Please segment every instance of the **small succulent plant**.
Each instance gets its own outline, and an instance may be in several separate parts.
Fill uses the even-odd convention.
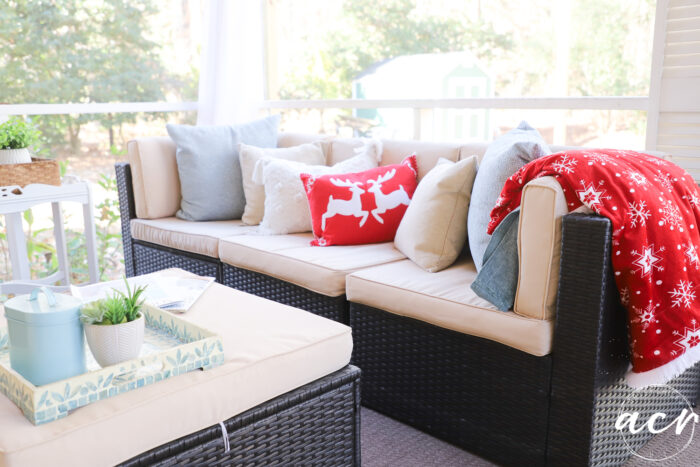
[[[128,282],[125,277],[126,289],[126,293],[119,291],[115,289],[113,294],[105,298],[86,304],[81,307],[81,320],[84,324],[105,325],[110,325],[121,324],[133,321],[140,317],[140,312],[144,302],[141,296],[147,287],[143,286],[137,287],[132,290]]]

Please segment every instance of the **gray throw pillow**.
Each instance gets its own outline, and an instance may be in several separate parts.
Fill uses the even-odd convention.
[[[227,126],[196,126],[167,124],[166,128],[177,147],[176,156],[181,188],[182,199],[180,208],[176,214],[178,218],[191,221],[225,220],[240,219],[244,209],[245,201],[243,189],[238,147],[240,143],[267,148],[276,148],[280,115],[276,115],[244,124]]]
[[[481,269],[483,262],[483,256],[489,242],[490,237],[487,233],[487,229],[490,219],[490,212],[494,207],[507,179],[524,165],[539,157],[551,154],[551,150],[542,138],[539,132],[523,121],[514,129],[493,141],[488,147],[479,168],[474,182],[468,216],[467,225],[469,246],[477,271]]]

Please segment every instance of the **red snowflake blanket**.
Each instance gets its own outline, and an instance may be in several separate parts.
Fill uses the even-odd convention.
[[[540,158],[528,164],[508,179],[492,212],[488,232],[492,233],[503,218],[520,204],[522,188],[531,180],[543,176],[555,176],[563,189],[570,211],[582,205],[611,220],[613,228],[612,264],[622,303],[627,308],[632,366],[626,378],[631,387],[639,387],[666,382],[700,360],[700,284],[699,246],[700,198],[698,187],[691,176],[677,165],[653,156],[636,152],[604,149],[569,151]]]

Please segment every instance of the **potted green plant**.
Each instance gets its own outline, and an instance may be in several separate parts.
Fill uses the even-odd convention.
[[[145,322],[141,309],[143,305],[142,295],[146,287],[136,287],[133,291],[125,278],[126,288],[126,293],[115,290],[113,294],[106,298],[89,303],[81,307],[81,318],[89,347],[96,361],[103,367],[112,365],[138,357],[143,343]]]
[[[40,132],[31,124],[18,117],[12,117],[0,125],[0,164],[30,163],[32,159],[28,148],[37,142]]]

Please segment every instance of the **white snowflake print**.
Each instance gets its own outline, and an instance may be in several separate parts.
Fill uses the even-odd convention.
[[[500,194],[496,201],[495,207],[500,207],[505,203],[506,199],[506,198],[501,195]]]
[[[697,346],[700,342],[700,328],[696,320],[692,318],[691,323],[691,327],[684,326],[683,332],[673,331],[673,334],[679,338],[673,343],[681,349],[679,350],[672,350],[670,354],[675,355],[681,354]]]
[[[670,173],[665,173],[660,170],[657,170],[657,174],[654,178],[655,181],[659,182],[664,189],[670,193],[673,189],[673,181]]]
[[[646,207],[646,202],[642,200],[638,203],[634,202],[628,203],[629,208],[626,215],[630,217],[630,226],[633,227],[641,226],[645,226],[647,220],[650,216],[650,211]]]
[[[654,305],[653,301],[649,299],[649,303],[644,308],[638,307],[633,306],[634,313],[638,316],[631,322],[640,323],[645,329],[656,320],[656,311],[660,304]]]
[[[613,165],[618,165],[612,156],[605,154],[596,152],[587,153],[583,154],[583,157],[588,159],[588,165],[599,164],[604,166],[609,163]]]
[[[587,184],[584,180],[580,180],[583,189],[576,191],[578,197],[581,202],[592,210],[602,207],[602,200],[610,200],[612,196],[606,195],[606,190],[601,187],[605,182],[600,181],[597,188],[593,183]]]
[[[652,157],[647,157],[644,159],[648,162],[653,163],[659,166],[666,165],[666,161],[662,159],[657,157],[651,156]]]
[[[625,287],[620,291],[620,296],[621,304],[624,306],[628,306],[630,301],[630,297],[629,288]]]
[[[644,175],[639,172],[635,171],[626,171],[625,174],[629,179],[631,182],[638,186],[643,186],[647,185],[648,181]]]
[[[658,222],[661,226],[665,225],[671,230],[679,229],[680,232],[683,232],[683,228],[681,226],[683,222],[683,218],[677,206],[671,201],[663,201],[663,208],[660,209],[662,220]]]
[[[684,252],[688,263],[694,266],[696,270],[699,269],[700,263],[700,259],[698,255],[698,250],[696,246],[692,244],[684,245],[686,248]]]
[[[687,199],[690,205],[694,207],[697,207],[700,203],[700,197],[698,197],[697,193],[693,193],[692,195],[688,196],[684,196],[684,199]]]
[[[562,174],[566,173],[570,174],[573,173],[578,162],[577,160],[572,158],[568,155],[565,155],[552,164],[553,169]]]
[[[678,307],[689,308],[696,297],[694,290],[694,284],[690,281],[685,281],[681,280],[676,287],[668,293],[671,295],[672,307]]]
[[[643,278],[644,277],[650,276],[653,271],[662,271],[665,269],[659,264],[663,259],[661,254],[666,248],[662,246],[659,250],[656,250],[654,244],[652,244],[648,247],[644,247],[642,252],[632,251],[631,254],[637,258],[632,262],[638,269],[632,273],[639,272]]]

